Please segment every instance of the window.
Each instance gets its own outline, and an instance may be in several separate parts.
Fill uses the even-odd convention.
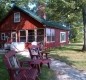
[[[5,40],[5,33],[1,33],[1,40]]]
[[[50,42],[51,40],[51,34],[50,29],[47,28],[46,30],[47,42]]]
[[[66,32],[60,32],[60,41],[61,43],[66,42]]]
[[[28,42],[32,42],[35,41],[35,37],[34,30],[28,30]]]
[[[14,12],[14,22],[20,22],[20,12],[16,12],[15,14]]]
[[[20,42],[26,42],[26,31],[25,30],[21,30],[20,33]]]
[[[55,30],[53,29],[51,29],[51,41],[55,41]]]
[[[44,29],[37,29],[37,42],[45,41],[44,40]]]
[[[12,32],[11,34],[12,40],[12,42],[16,42],[17,40],[17,36],[16,32]]]
[[[56,30],[47,28],[46,31],[47,42],[50,42],[55,41],[55,31]]]

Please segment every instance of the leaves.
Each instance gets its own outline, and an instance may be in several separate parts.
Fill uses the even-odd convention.
[[[63,19],[62,18],[64,17],[64,21],[67,21],[68,22],[76,21],[76,19],[73,18],[77,18],[78,19],[78,17],[75,16],[81,16],[81,13],[80,12],[81,12],[81,10],[82,9],[81,6],[83,4],[83,2],[81,2],[80,0],[49,0],[48,5],[47,7],[50,8],[48,10],[50,10],[50,11],[47,11],[48,14],[52,15],[52,16],[49,16],[49,19],[51,19],[51,20],[56,20],[57,21],[57,20],[62,20],[63,21]],[[52,12],[51,14],[50,12]],[[76,13],[78,13],[78,15]],[[54,16],[53,15],[54,14]],[[56,17],[58,17],[56,18]],[[86,3],[86,2],[85,3]],[[82,3],[82,4],[81,4]],[[72,16],[71,15],[72,15]],[[71,17],[70,16],[71,16]],[[59,19],[58,19],[59,18]],[[74,19],[74,20],[73,19]],[[72,21],[71,21],[72,20]]]

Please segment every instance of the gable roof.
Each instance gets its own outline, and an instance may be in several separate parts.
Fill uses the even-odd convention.
[[[21,8],[15,5],[14,5],[11,10],[11,11],[15,8],[23,12],[29,16],[30,16],[36,20],[44,25],[46,26],[44,27],[57,28],[65,30],[70,30],[70,27],[69,26],[65,26],[61,23],[60,22],[48,21],[40,17],[31,11],[24,8]],[[9,13],[8,12],[8,14],[9,14]]]

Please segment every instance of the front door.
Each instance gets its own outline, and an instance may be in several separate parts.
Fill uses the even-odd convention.
[[[15,32],[11,32],[11,36],[12,42],[17,42],[17,33]]]

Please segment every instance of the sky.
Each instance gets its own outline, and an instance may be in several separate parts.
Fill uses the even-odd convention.
[[[31,11],[35,6],[36,8],[36,6],[35,2],[34,4],[28,3],[28,7],[30,8]]]

